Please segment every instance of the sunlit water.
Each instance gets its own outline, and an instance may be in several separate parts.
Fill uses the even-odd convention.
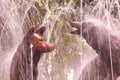
[[[94,71],[89,69],[93,69],[94,65],[94,60],[99,57],[95,54],[95,52],[90,47],[84,50],[83,48],[83,44],[79,44],[72,39],[70,39],[73,38],[78,42],[82,40],[79,36],[72,36],[69,34],[70,30],[68,26],[67,22],[75,20],[76,21],[88,20],[89,19],[97,20],[104,24],[117,35],[119,35],[120,23],[119,25],[120,13],[119,0],[93,0],[93,2],[91,2],[84,0],[80,0],[79,3],[74,4],[73,0],[68,1],[63,1],[63,4],[61,6],[59,2],[51,2],[52,4],[50,5],[54,4],[52,8],[51,8],[49,4],[50,0],[46,0],[42,2],[46,2],[44,4],[40,3],[43,0],[18,0],[20,1],[14,0],[1,0],[0,3],[0,79],[3,80],[9,80],[9,72],[11,60],[16,50],[24,35],[30,27],[35,25],[37,24],[36,19],[37,16],[28,14],[31,9],[31,14],[35,12],[35,14],[37,13],[41,18],[42,16],[41,20],[37,20],[39,21],[39,26],[47,26],[47,29],[44,35],[46,38],[48,43],[52,43],[57,47],[54,51],[47,54],[44,54],[39,62],[38,69],[39,69],[39,73],[38,80],[82,80],[86,79],[85,77],[87,76],[87,80],[96,80],[100,80],[99,73],[95,72],[91,72]],[[40,12],[38,7],[35,6],[35,2],[39,2],[40,6],[41,7],[46,10],[44,13]],[[71,55],[70,52],[73,52],[77,51],[77,56],[69,57]],[[69,36],[72,37],[68,40],[66,39],[62,40],[64,33],[67,33],[65,34],[68,39]],[[111,69],[112,73],[108,73],[108,76],[113,74],[114,71]],[[93,74],[95,78],[91,79],[91,74]],[[68,44],[64,44],[70,41],[70,46],[68,46]],[[99,60],[97,63],[96,61],[96,65],[99,65]],[[78,8],[72,7],[76,5],[77,7]],[[110,53],[111,51],[111,44],[110,47]],[[81,3],[85,1],[87,1],[85,3]],[[31,68],[33,67],[31,62]],[[32,54],[31,52],[31,56],[32,58]],[[112,60],[111,58],[111,62],[112,64]],[[71,47],[72,44],[73,47]]]
[[[31,52],[30,50],[31,54],[31,77],[32,79],[30,80],[33,80],[33,51],[32,50],[33,46],[34,45],[30,44]]]

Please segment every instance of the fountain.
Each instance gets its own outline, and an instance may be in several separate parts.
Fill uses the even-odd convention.
[[[22,36],[23,38],[23,33],[20,25],[21,25],[18,18],[20,16],[16,16],[18,15],[17,10],[15,7],[15,4],[14,3],[9,1],[10,0],[3,1],[5,0],[1,0],[0,3],[0,12],[1,10],[0,17],[0,56],[1,54],[0,59],[0,78],[3,80],[7,79],[9,80],[9,72],[11,60],[12,57],[14,52],[15,52],[17,46],[21,40]]]
[[[38,69],[39,69],[38,80],[109,80],[104,78],[107,76],[108,77],[112,75],[114,71],[113,69],[113,72],[111,67],[111,72],[105,68],[107,68],[106,65],[102,66],[103,62],[100,62],[99,58],[95,51],[90,47],[82,37],[75,35],[70,34],[71,29],[72,30],[69,26],[68,22],[73,21],[78,21],[80,22],[84,20],[88,20],[92,19],[96,22],[97,20],[102,23],[106,25],[115,35],[119,36],[120,24],[119,19],[120,21],[120,5],[119,7],[120,1],[118,0],[18,0],[1,0],[0,3],[0,12],[1,10],[0,17],[0,79],[5,80],[9,80],[9,72],[11,61],[12,58],[16,50],[22,39],[28,30],[33,26],[39,27],[44,25],[47,29],[44,35],[46,37],[46,41],[55,45],[56,49],[52,52],[51,53],[53,54],[44,54],[40,60],[39,62]],[[100,75],[100,69],[101,70],[101,74],[103,75]]]

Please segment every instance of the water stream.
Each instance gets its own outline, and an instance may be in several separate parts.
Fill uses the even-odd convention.
[[[32,50],[33,46],[34,45],[30,44],[31,51],[30,55],[31,53],[31,80],[33,80],[33,51]]]

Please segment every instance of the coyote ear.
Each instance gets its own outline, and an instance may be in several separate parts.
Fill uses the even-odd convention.
[[[42,35],[44,34],[42,33],[44,33],[46,28],[44,27],[42,27],[35,32],[38,33]]]
[[[29,40],[32,35],[35,31],[35,27],[31,27],[33,28],[30,28],[26,35],[27,36],[24,36],[25,41],[26,40]]]
[[[35,31],[35,27],[31,27],[33,28],[30,28],[27,34],[32,35]]]
[[[78,29],[79,31],[80,27],[80,22],[69,22],[69,24],[73,27]]]

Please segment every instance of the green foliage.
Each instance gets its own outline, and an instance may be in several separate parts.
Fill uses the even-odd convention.
[[[54,69],[55,73],[60,74],[61,72],[60,67],[59,66],[55,66]]]

